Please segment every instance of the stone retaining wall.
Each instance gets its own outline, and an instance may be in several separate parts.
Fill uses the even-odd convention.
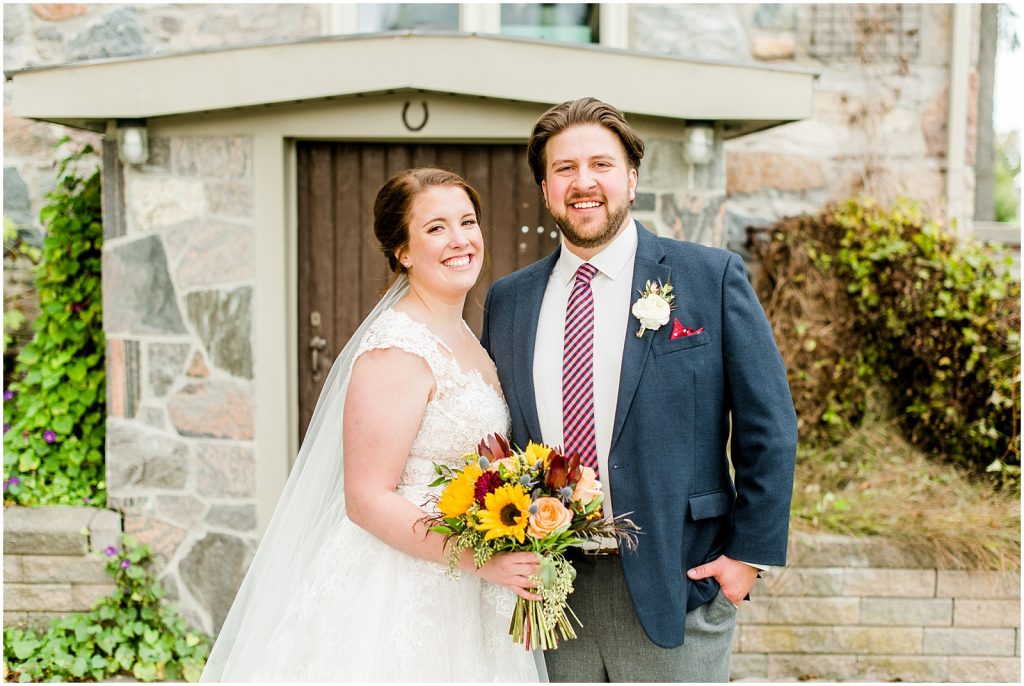
[[[792,536],[789,567],[767,571],[752,593],[752,602],[742,605],[734,646],[733,679],[790,680],[952,682],[1020,682],[1020,574],[1003,572],[929,569],[930,561],[889,541],[799,533]]]
[[[13,507],[4,509],[3,578],[3,626],[26,626],[37,629],[45,629],[51,618],[70,612],[88,611],[97,600],[110,594],[116,588],[113,579],[106,573],[104,557],[97,555],[110,545],[119,549],[122,529],[120,515],[114,511],[80,507],[48,507],[36,508]]]

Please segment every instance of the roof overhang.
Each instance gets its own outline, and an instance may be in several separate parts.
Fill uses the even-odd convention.
[[[101,131],[113,119],[146,119],[411,90],[481,98],[529,102],[546,106],[588,94],[611,103],[626,113],[661,118],[718,121],[728,139],[808,117],[812,114],[814,71],[761,65],[690,60],[671,56],[593,46],[475,34],[402,32],[330,37],[220,49],[103,60],[24,69],[5,74],[13,89],[13,115]]]

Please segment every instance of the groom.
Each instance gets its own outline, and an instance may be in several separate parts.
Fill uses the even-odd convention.
[[[642,530],[636,552],[621,550],[613,542],[572,557],[578,574],[570,604],[582,623],[577,637],[545,655],[551,681],[727,681],[737,607],[752,588],[759,569],[785,564],[796,442],[796,420],[786,376],[768,321],[748,282],[742,260],[731,252],[655,236],[630,216],[644,144],[617,109],[590,97],[553,106],[534,125],[527,156],[548,208],[562,231],[564,242],[553,254],[493,284],[487,296],[482,343],[495,361],[512,417],[512,443],[523,446],[531,439],[573,451],[597,471],[605,494],[605,514],[627,514]]]

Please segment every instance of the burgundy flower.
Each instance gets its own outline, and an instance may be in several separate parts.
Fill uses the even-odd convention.
[[[546,477],[546,485],[553,490],[559,490],[580,478],[581,472],[579,455],[574,453],[571,460],[566,458],[563,453],[554,449],[549,459],[548,469]]]
[[[489,435],[480,441],[477,448],[477,452],[480,456],[488,458],[491,462],[508,457],[512,454],[508,443],[504,437],[500,434],[495,433]]]
[[[104,554],[108,557],[115,557],[117,554],[117,548],[113,546],[109,546],[104,550]]]
[[[7,423],[3,423],[3,432],[5,435],[10,428],[11,428],[11,424]]]
[[[127,559],[121,561],[120,566],[122,570],[126,569],[132,565],[131,561]]]
[[[47,430],[43,435],[44,440],[48,444],[53,444],[56,440],[56,436],[55,432],[51,430]]]
[[[475,499],[482,507],[485,503],[486,495],[495,491],[502,483],[500,475],[497,471],[486,471],[475,481],[474,494]]]
[[[80,303],[74,303],[70,305],[71,311],[76,313],[81,312],[84,308],[84,304]]]

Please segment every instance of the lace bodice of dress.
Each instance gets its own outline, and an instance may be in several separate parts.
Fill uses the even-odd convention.
[[[391,309],[381,314],[367,331],[358,349],[355,359],[368,350],[390,348],[397,348],[423,358],[428,364],[435,378],[436,390],[428,404],[397,491],[420,506],[429,491],[427,485],[435,479],[433,463],[442,463],[455,468],[462,468],[461,455],[474,450],[478,442],[487,434],[496,432],[508,436],[510,417],[505,401],[477,370],[463,372],[447,345],[425,326],[399,311]]]

